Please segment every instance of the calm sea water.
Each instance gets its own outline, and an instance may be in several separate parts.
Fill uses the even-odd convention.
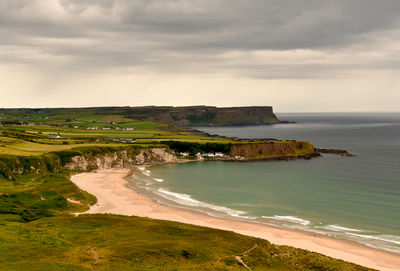
[[[182,164],[157,166],[144,170],[144,174],[148,175],[144,187],[157,195],[167,202],[205,211],[212,215],[227,216],[272,224],[282,227],[318,233],[340,239],[349,240],[400,254],[400,112],[391,114],[277,114],[281,120],[295,121],[298,123],[267,126],[231,127],[196,127],[209,133],[244,138],[269,138],[307,140],[313,143],[316,147],[345,149],[358,156],[352,158],[329,155],[310,160],[254,162],[250,163],[232,162],[198,162]]]

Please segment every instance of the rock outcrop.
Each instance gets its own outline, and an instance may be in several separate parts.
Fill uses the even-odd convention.
[[[98,169],[115,168],[130,167],[134,165],[150,164],[154,164],[173,163],[177,162],[177,157],[173,154],[169,153],[165,148],[153,148],[149,149],[141,149],[138,154],[124,150],[123,151],[106,154],[100,154],[96,155],[86,154],[81,155],[73,156],[69,162],[64,165],[64,168],[71,170],[91,170]]]
[[[345,150],[337,149],[332,149],[316,148],[315,151],[319,153],[324,153],[333,154],[346,157],[354,157],[357,155],[352,154]]]

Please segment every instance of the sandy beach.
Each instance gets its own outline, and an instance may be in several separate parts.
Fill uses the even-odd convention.
[[[162,205],[155,202],[146,196],[126,186],[127,182],[124,178],[130,173],[130,169],[108,169],[90,173],[83,173],[71,177],[71,180],[80,188],[96,196],[98,202],[89,209],[86,213],[108,213],[132,216],[132,215],[157,219],[168,220],[197,225],[232,231],[242,234],[266,239],[272,243],[280,245],[288,245],[323,254],[335,258],[351,262],[368,267],[386,271],[393,271],[400,270],[400,256],[354,244],[343,241],[316,236],[294,231],[281,229],[265,225],[240,221],[212,217],[199,213]]]

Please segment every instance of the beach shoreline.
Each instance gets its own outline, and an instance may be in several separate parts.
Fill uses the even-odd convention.
[[[332,257],[376,269],[389,271],[400,270],[400,256],[386,252],[340,240],[333,239],[326,237],[291,230],[283,229],[259,223],[254,223],[237,220],[213,217],[202,213],[160,204],[139,191],[127,186],[128,182],[124,178],[133,172],[127,168],[119,168],[117,169],[107,169],[89,173],[83,173],[72,176],[71,181],[75,183],[78,187],[97,197],[98,202],[89,209],[86,213],[107,213],[132,216],[146,217],[156,219],[167,220],[225,230],[232,231],[237,233],[260,238],[265,239],[274,244],[281,245],[287,245],[323,254]]]

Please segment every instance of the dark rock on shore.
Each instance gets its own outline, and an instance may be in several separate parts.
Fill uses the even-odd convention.
[[[321,153],[325,153],[338,155],[346,157],[355,157],[356,155],[349,153],[345,150],[337,149],[329,149],[319,148],[315,148],[315,152]]]
[[[293,121],[289,121],[283,120],[284,121],[280,121],[279,124],[295,124],[298,122]]]

